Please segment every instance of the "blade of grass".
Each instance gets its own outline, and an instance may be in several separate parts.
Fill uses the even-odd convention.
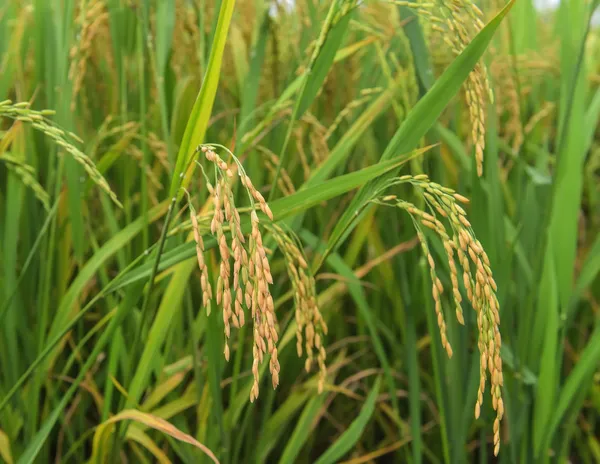
[[[195,149],[204,139],[215,98],[221,71],[221,67],[228,31],[234,8],[235,0],[222,0],[210,55],[204,80],[188,121],[179,150],[169,192],[170,197],[182,198],[183,192],[179,186],[188,187],[192,171],[186,172],[194,155]],[[181,176],[185,176],[182,182]]]
[[[600,364],[600,327],[597,327],[586,345],[573,370],[569,375],[552,409],[551,419],[547,429],[546,440],[550,440],[558,430],[558,429],[565,419],[565,416],[571,407],[571,414],[576,414],[585,398],[578,394],[584,389],[589,389],[591,379]],[[579,397],[578,405],[574,400]]]
[[[378,377],[358,415],[348,428],[319,458],[315,464],[332,464],[338,462],[357,442],[360,438],[368,421],[370,420],[374,410],[377,397],[379,393],[380,383],[380,378]]]

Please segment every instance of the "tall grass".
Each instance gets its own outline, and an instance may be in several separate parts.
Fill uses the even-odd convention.
[[[4,0],[0,10],[0,462],[320,462],[599,462],[600,334],[598,316],[600,257],[600,35],[593,19],[598,0],[562,0],[555,11],[537,9],[534,0],[374,1],[291,2],[178,0]]]

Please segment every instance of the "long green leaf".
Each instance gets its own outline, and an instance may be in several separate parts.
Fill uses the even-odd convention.
[[[551,439],[554,435],[562,422],[567,411],[574,406],[574,400],[578,395],[582,389],[590,387],[590,381],[600,365],[600,327],[597,327],[578,360],[573,370],[569,375],[558,397],[557,401],[553,406],[551,420],[547,432],[547,440]]]
[[[536,326],[544,329],[535,333],[543,333],[544,339],[539,341],[543,349],[541,353],[539,381],[537,385],[533,435],[534,441],[534,451],[537,458],[541,449],[548,423],[553,411],[557,384],[556,359],[559,323],[557,286],[553,268],[553,262],[550,258],[544,269],[539,289],[540,293],[537,311],[538,317]]]
[[[585,289],[589,287],[594,281],[600,272],[600,235],[598,235],[587,256],[579,273],[572,296],[569,315],[572,316],[574,307],[583,293]]]
[[[141,292],[142,287],[140,286],[136,289],[128,293],[114,316],[89,355],[84,364],[79,370],[78,375],[60,401],[49,415],[34,437],[28,444],[26,449],[18,461],[19,464],[29,464],[33,463],[37,455],[48,438],[51,432],[63,411],[78,389],[81,382],[90,369],[97,361],[98,355],[111,338],[116,329],[121,323],[126,315],[133,307]]]
[[[184,188],[189,182],[192,172],[185,173],[194,154],[194,150],[204,139],[215,98],[219,80],[226,41],[235,3],[235,0],[222,0],[221,6],[206,73],[199,93],[189,118],[177,158],[175,170],[171,183],[169,195],[172,197],[176,195],[180,198],[183,194],[183,190],[178,190],[181,182],[180,175],[186,175],[183,184]]]
[[[299,454],[311,431],[311,426],[321,407],[325,399],[325,395],[319,395],[313,397],[307,404],[296,424],[296,426],[292,434],[287,441],[287,444],[279,461],[279,464],[290,464],[295,463]]]
[[[338,462],[356,443],[360,438],[375,409],[375,404],[380,388],[380,378],[377,379],[357,417],[351,424],[349,428],[319,457],[315,464],[332,464]]]

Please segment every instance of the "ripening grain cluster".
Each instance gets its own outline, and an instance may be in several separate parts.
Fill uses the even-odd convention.
[[[255,2],[246,0],[4,0],[0,5],[0,462],[187,463],[336,463],[597,462],[599,337],[597,318],[600,284],[600,39],[598,0],[412,0]]]

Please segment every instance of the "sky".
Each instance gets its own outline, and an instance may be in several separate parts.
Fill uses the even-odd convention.
[[[559,6],[560,0],[533,0],[534,5],[539,9],[554,9]],[[592,24],[596,25],[600,25],[600,9],[597,9],[594,15],[593,14]]]

